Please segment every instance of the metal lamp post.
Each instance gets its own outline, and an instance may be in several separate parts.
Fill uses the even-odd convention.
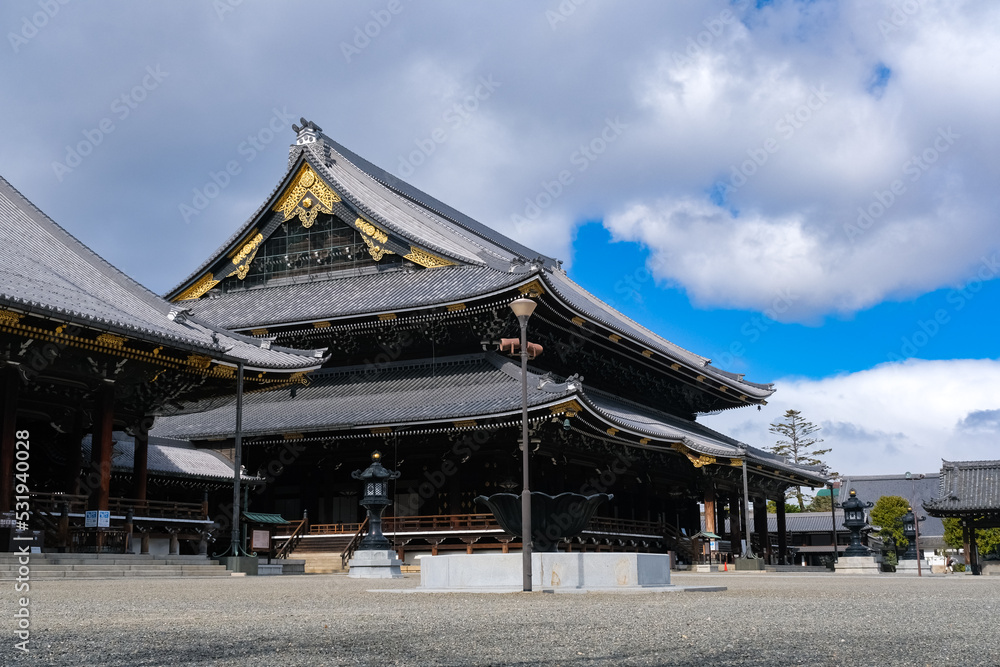
[[[531,503],[529,481],[529,462],[530,450],[528,432],[527,379],[527,362],[528,358],[527,341],[527,323],[536,306],[535,302],[526,298],[519,298],[509,305],[520,323],[520,344],[522,387],[522,433],[523,461],[522,518],[522,569],[523,591],[528,592],[532,591],[531,552]]]
[[[922,572],[919,543],[919,522],[927,517],[922,517],[913,521],[913,531],[914,535],[912,543],[914,550],[914,556],[917,561],[918,576],[922,576]],[[915,499],[913,491],[913,483],[914,479],[924,479],[926,475],[920,474],[915,477],[908,471],[905,474],[905,478],[911,481],[911,507],[908,508],[910,516],[913,516],[912,507],[915,503]],[[910,548],[908,547],[902,558],[909,559]],[[906,519],[904,515],[904,532]]]

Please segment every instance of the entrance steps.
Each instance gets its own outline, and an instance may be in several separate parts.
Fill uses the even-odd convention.
[[[324,574],[345,572],[347,570],[342,567],[341,555],[341,551],[331,552],[305,551],[307,552],[296,551],[293,555],[299,559],[305,561],[304,570],[306,574]]]
[[[42,580],[95,579],[149,577],[217,577],[230,575],[224,566],[204,556],[190,555],[160,556],[129,554],[41,553],[43,554],[29,554],[29,576],[32,581]],[[19,575],[20,555],[15,553],[0,553],[0,581],[14,581]]]

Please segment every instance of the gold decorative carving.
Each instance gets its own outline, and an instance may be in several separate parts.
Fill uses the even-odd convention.
[[[608,435],[615,436],[619,431],[619,429],[615,428],[607,428],[606,431]]]
[[[739,398],[739,400],[743,401],[747,401],[748,396],[741,394]]]
[[[233,264],[237,267],[237,275],[240,280],[244,279],[248,273],[250,266],[264,240],[263,234],[258,233],[246,243],[232,259]]]
[[[197,354],[192,354],[187,357],[186,362],[190,366],[201,369],[208,369],[211,365],[212,361],[211,357]]]
[[[723,385],[719,385],[719,391],[723,392],[727,392],[727,387]]]
[[[583,326],[585,324],[585,320],[578,316],[574,316],[571,321],[575,324],[579,326]]]
[[[216,371],[217,375],[224,378],[231,378],[235,377],[235,368],[231,366],[221,365],[216,365],[213,370]]]
[[[124,345],[127,339],[123,337],[108,333],[102,333],[97,337],[95,342],[101,345],[121,349]]]
[[[301,439],[305,436],[301,433],[294,432],[290,433],[283,433],[283,440],[290,440]]]
[[[213,273],[207,273],[200,279],[176,298],[175,301],[180,301],[193,300],[200,297],[220,282],[214,279]]]
[[[320,178],[316,174],[308,164],[304,164],[289,187],[272,210],[283,212],[285,222],[297,216],[304,228],[308,228],[312,226],[320,212],[333,214],[332,205],[342,200],[340,196],[335,192]]]
[[[9,325],[17,325],[24,315],[5,310],[0,310],[0,324]]]
[[[621,336],[620,336],[616,334],[611,334],[607,337],[613,342],[618,342],[621,340]]]
[[[740,459],[735,458],[731,458],[729,462],[729,465],[733,467],[742,467],[742,460]]]
[[[650,438],[641,438],[639,441],[640,444],[645,445],[649,443],[650,442]]]
[[[452,304],[447,306],[446,308],[448,312],[457,312],[466,309],[466,304],[462,303]]]
[[[269,329],[265,328],[257,328],[259,329],[255,329],[251,330],[251,335],[256,336],[263,336],[267,334]]]
[[[289,378],[288,382],[292,384],[298,384],[307,385],[310,383],[306,377],[306,372],[296,372],[292,374]]]
[[[358,229],[363,233],[382,243],[387,243],[388,237],[386,233],[367,221],[359,217],[354,221]]]
[[[409,254],[404,255],[404,258],[417,264],[429,268],[455,265],[454,262],[436,256],[411,245]]]
[[[704,382],[706,380],[706,376],[702,375],[698,375],[695,379],[700,382]]]
[[[676,363],[672,363],[670,367],[671,367],[672,370],[678,371],[681,369],[680,365]]]
[[[582,406],[575,400],[572,400],[550,407],[550,412],[553,414],[559,414],[564,413],[569,417],[575,417],[578,413],[582,411]]]
[[[318,329],[329,328],[332,324],[328,321],[319,321],[313,323],[314,329]]]
[[[373,239],[367,236],[361,235],[368,248],[369,253],[375,261],[380,261],[385,254],[395,254],[394,252],[386,248],[375,243]]]
[[[385,434],[392,433],[392,427],[375,427],[370,429],[371,434]]]
[[[478,423],[474,420],[465,420],[463,421],[456,421],[452,423],[455,428],[462,428],[475,427]]]
[[[653,356],[654,352],[650,350],[646,349],[645,349],[640,353],[645,357],[650,358]]]
[[[518,288],[521,294],[529,297],[536,298],[546,293],[540,281],[536,279],[527,284],[523,285]]]
[[[394,320],[398,316],[394,313],[385,313],[378,316],[380,321]]]

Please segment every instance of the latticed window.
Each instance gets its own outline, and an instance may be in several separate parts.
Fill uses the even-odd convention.
[[[262,245],[252,263],[245,279],[240,281],[235,275],[226,279],[222,286],[225,292],[276,283],[298,282],[297,278],[308,278],[318,275],[353,270],[358,271],[401,264],[401,259],[398,255],[386,254],[378,263],[372,258],[359,232],[334,216],[321,214],[310,228],[304,228],[296,218],[283,223]]]

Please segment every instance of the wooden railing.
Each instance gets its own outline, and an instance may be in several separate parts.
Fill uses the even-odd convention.
[[[349,561],[359,545],[361,540],[365,534],[368,526],[368,520],[366,517],[365,521],[360,524],[358,530],[341,555],[342,565],[341,564],[342,569],[346,569]]]
[[[662,523],[645,521],[619,519],[607,517],[593,517],[584,532],[592,532],[609,533],[619,535],[638,535],[661,538],[665,536],[665,527]]]
[[[136,517],[166,518],[175,519],[207,519],[206,509],[202,503],[187,503],[168,501],[157,501],[121,498],[109,498],[108,509],[112,515],[124,515],[131,509]],[[31,493],[32,510],[53,514],[60,514],[65,503],[69,513],[81,514],[87,512],[89,500],[88,496],[80,495],[49,493]]]
[[[362,524],[356,522],[354,523],[339,523],[317,524],[309,526],[309,534],[313,535],[318,534],[330,535],[331,534],[347,534],[356,533],[360,528]]]
[[[292,532],[275,554],[275,559],[288,558],[289,555],[296,547],[308,528],[308,517],[303,517],[297,524]]]

